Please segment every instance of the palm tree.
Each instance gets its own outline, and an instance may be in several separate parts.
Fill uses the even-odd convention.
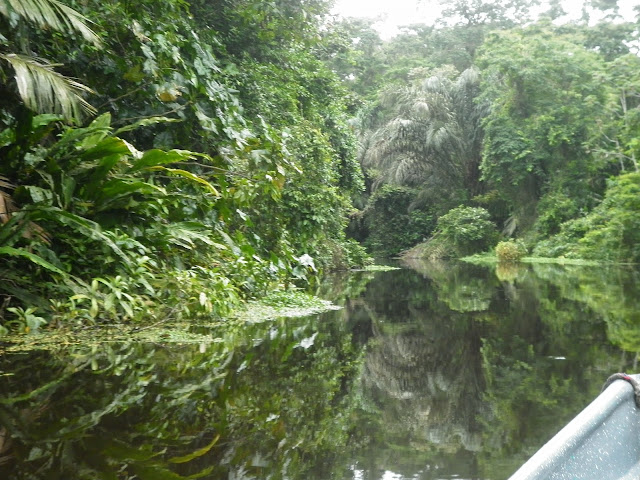
[[[12,68],[19,97],[28,109],[41,113],[56,113],[71,121],[80,119],[83,112],[94,113],[93,108],[82,96],[91,91],[88,87],[55,71],[53,64],[24,52],[20,53],[0,50],[0,60]],[[23,21],[28,21],[44,29],[52,29],[67,33],[77,32],[86,40],[99,46],[100,40],[88,25],[90,21],[73,9],[56,0],[0,0],[0,14],[8,20],[16,17]],[[8,77],[0,62],[0,74],[4,80]]]
[[[391,88],[384,93],[382,101],[391,111],[390,119],[367,138],[363,154],[363,165],[380,171],[382,182],[419,187],[427,197],[439,196],[465,189],[471,197],[479,192],[479,169],[482,145],[481,120],[487,109],[476,103],[479,87],[479,75],[476,69],[467,69],[456,78],[449,69],[443,70],[416,84]]]

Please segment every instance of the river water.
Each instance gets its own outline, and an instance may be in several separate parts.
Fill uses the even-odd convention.
[[[189,478],[242,480],[249,479],[296,479],[383,480],[426,479],[505,479],[597,395],[604,380],[615,371],[635,372],[640,342],[640,282],[633,268],[544,265],[489,267],[455,263],[416,263],[388,272],[357,272],[331,277],[318,287],[318,294],[344,307],[340,310],[303,318],[259,322],[224,332],[202,326],[191,328],[202,335],[199,341],[100,342],[90,345],[63,344],[44,350],[0,355],[0,479],[128,479],[155,480]]]

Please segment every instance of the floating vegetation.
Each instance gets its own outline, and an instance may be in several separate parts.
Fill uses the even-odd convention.
[[[400,267],[391,266],[387,265],[367,265],[360,269],[355,269],[352,271],[360,271],[381,272],[399,270],[400,270]]]
[[[538,264],[551,264],[568,265],[591,266],[601,265],[613,262],[601,262],[583,259],[576,259],[560,257],[553,258],[549,257],[524,257],[519,260],[521,263]],[[479,265],[488,265],[498,263],[498,259],[494,253],[483,253],[464,257],[459,260],[469,263]]]
[[[219,342],[225,331],[248,323],[252,324],[272,321],[278,318],[289,318],[306,316],[343,308],[328,301],[297,290],[275,291],[261,299],[248,302],[225,318],[213,317],[202,323],[175,322],[170,319],[147,325],[119,324],[84,326],[74,329],[65,328],[46,330],[25,334],[4,337],[4,341],[0,343],[0,354],[36,350],[58,350],[77,345],[95,345],[133,340],[145,343],[155,343],[202,344]]]
[[[327,300],[323,300],[303,292],[296,290],[287,290],[272,293],[262,299],[247,303],[245,307],[235,312],[233,316],[235,319],[250,323],[258,323],[267,321],[282,317],[298,317],[311,315],[333,310],[338,310],[342,308]]]

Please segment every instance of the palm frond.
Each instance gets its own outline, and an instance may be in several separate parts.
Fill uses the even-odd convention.
[[[62,3],[57,0],[0,0],[0,15],[9,16],[10,12],[14,12],[20,16],[45,28],[51,28],[59,31],[66,32],[76,31],[82,35],[82,37],[96,45],[100,45],[100,40],[96,34],[87,26],[92,22],[75,10]]]
[[[382,181],[411,185],[421,184],[423,188],[438,189],[439,184],[453,185],[460,189],[467,184],[473,187],[474,175],[467,175],[478,160],[482,145],[481,120],[486,109],[477,105],[475,101],[479,87],[479,76],[476,70],[468,70],[456,77],[445,71],[431,76],[416,84],[388,87],[381,95],[380,102],[389,113],[386,122],[371,133],[362,147],[360,158],[363,165],[378,170]]]
[[[8,54],[0,54],[0,59],[4,60],[10,64],[15,72],[15,77],[20,97],[27,107],[37,112],[58,113],[62,115],[67,119],[81,119],[84,113],[95,113],[95,109],[82,97],[82,93],[94,93],[88,87],[55,71],[52,64],[27,56],[10,53]]]

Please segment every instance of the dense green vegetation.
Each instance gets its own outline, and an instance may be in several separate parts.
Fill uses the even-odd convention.
[[[369,101],[358,116],[362,147],[359,155],[372,196],[364,209],[364,217],[371,219],[364,236],[375,252],[386,253],[388,245],[379,245],[378,232],[388,228],[389,215],[384,218],[376,192],[391,185],[411,188],[414,194],[394,216],[403,217],[417,208],[434,213],[433,238],[413,253],[430,256],[455,256],[492,249],[500,240],[517,239],[537,255],[595,259],[619,262],[638,262],[633,224],[638,212],[632,205],[633,177],[637,171],[640,58],[638,54],[639,24],[621,21],[616,2],[585,3],[581,19],[567,23],[557,1],[535,19],[525,2],[511,2],[508,7],[496,2],[449,2],[436,26],[411,25],[391,41],[376,43],[367,36],[355,46],[364,55],[375,47],[368,61],[378,66],[374,78],[359,60],[350,71],[355,90],[365,92]],[[485,236],[477,236],[483,228],[475,221],[460,222],[460,209],[483,208],[490,216],[477,216],[479,222],[492,221],[500,235],[488,228]],[[450,221],[439,220],[458,217],[455,233]],[[462,249],[460,242],[466,236],[469,241]],[[398,242],[391,236],[389,246]]]
[[[327,2],[213,2],[156,0],[139,2],[64,2],[9,1],[0,3],[0,255],[0,329],[35,330],[43,324],[74,325],[122,321],[185,320],[224,314],[241,301],[296,282],[306,283],[321,271],[363,264],[368,259],[361,246],[344,236],[352,196],[363,190],[363,178],[355,156],[355,139],[348,125],[348,95],[336,76],[320,59],[329,54],[320,29]]]
[[[620,267],[581,268],[538,263],[524,268],[518,261],[529,255],[617,263],[640,263],[640,16],[632,23],[618,19],[615,0],[585,2],[582,19],[567,23],[556,0],[537,18],[530,2],[442,0],[443,14],[433,26],[413,25],[384,42],[367,19],[333,19],[330,0],[0,0],[0,337],[0,474],[18,478],[336,478],[374,475],[390,466],[411,477],[426,465],[442,465],[463,477],[503,477],[594,396],[607,373],[636,366],[639,352],[637,271]],[[453,257],[496,251],[497,266],[421,262],[383,278],[368,272],[344,272],[368,264],[370,254],[393,257],[408,250],[427,257]],[[345,308],[323,318],[281,319],[328,306],[302,292],[330,298]],[[5,342],[8,333],[24,334]]]
[[[581,20],[566,23],[557,1],[536,17],[529,2],[445,2],[441,18],[432,26],[412,25],[392,39],[383,42],[368,20],[332,18],[329,0],[304,1],[148,0],[133,2],[3,0],[0,9],[0,330],[30,331],[48,325],[96,324],[123,321],[191,320],[225,315],[236,305],[275,289],[312,283],[319,273],[366,264],[365,245],[373,255],[396,255],[426,240],[416,251],[431,257],[459,256],[493,249],[499,241],[518,240],[521,253],[622,262],[640,261],[637,203],[640,108],[639,24],[621,21],[615,1],[585,4]]]

